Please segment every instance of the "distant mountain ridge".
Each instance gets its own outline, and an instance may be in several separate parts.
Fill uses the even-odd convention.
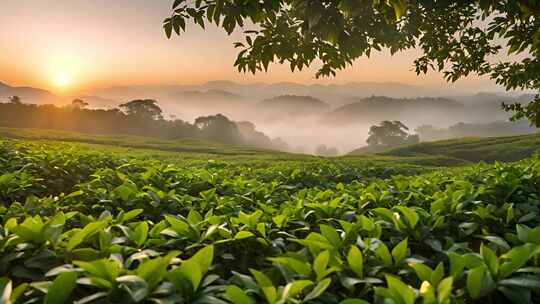
[[[294,106],[305,106],[315,108],[320,108],[324,109],[330,107],[327,103],[321,100],[311,96],[289,95],[282,95],[278,96],[268,99],[266,99],[258,103],[261,106],[270,106],[277,107],[293,105]]]
[[[172,94],[172,97],[178,98],[189,99],[195,99],[212,100],[217,99],[234,100],[240,100],[245,98],[240,95],[223,90],[219,89],[209,89],[211,90],[202,91],[196,90],[182,91]]]
[[[440,116],[449,115],[455,112],[463,110],[464,105],[454,100],[445,98],[420,97],[411,99],[403,98],[393,98],[385,96],[373,96],[371,97],[351,100],[357,100],[356,102],[352,102],[336,109],[326,115],[323,120],[330,123],[348,124],[361,122],[366,123],[374,123],[383,120],[406,120],[421,116],[436,115]]]
[[[51,104],[62,105],[69,104],[74,99],[81,99],[88,103],[90,108],[112,108],[117,107],[120,103],[119,101],[112,99],[104,98],[99,96],[89,95],[63,96],[59,96],[49,91],[43,89],[23,86],[19,87],[9,85],[3,82],[0,82],[0,102],[6,102],[10,96],[19,96],[22,100],[22,102],[32,104]]]
[[[247,84],[224,80],[208,81],[208,82],[198,85],[158,85],[124,86],[112,87],[93,90],[87,94],[91,95],[95,95],[114,99],[122,96],[131,98],[142,95],[157,99],[177,94],[183,91],[199,91],[203,92],[215,90],[228,92],[237,95],[242,96],[249,100],[262,100],[282,95],[286,95],[311,96],[322,100],[326,100],[333,106],[339,106],[344,104],[347,98],[356,97],[367,97],[373,95],[387,95],[391,97],[411,97],[420,95],[434,96],[441,91],[427,90],[417,86],[393,82],[352,82],[344,84],[303,84],[291,82],[267,83],[251,83]]]
[[[0,100],[5,101],[8,97],[16,95],[22,98],[23,102],[40,104],[49,103],[53,103],[61,98],[50,92],[42,89],[23,86],[21,87],[11,86],[8,84],[0,82]]]
[[[326,112],[330,109],[330,105],[322,100],[310,96],[288,95],[281,95],[258,102],[254,107],[264,115],[270,116],[266,118],[277,118],[282,119],[287,116],[294,117],[304,117],[312,115],[320,115]]]
[[[143,98],[156,99],[168,114],[185,113],[181,117],[188,118],[195,115],[223,113],[234,115],[235,111],[250,116],[257,106],[268,108],[263,101],[282,96],[307,96],[320,101],[324,101],[329,107],[323,111],[321,106],[316,110],[307,103],[302,105],[298,100],[287,100],[285,107],[302,114],[298,107],[305,106],[313,112],[330,112],[324,116],[324,121],[338,121],[342,123],[361,121],[366,122],[366,117],[371,116],[370,123],[382,119],[402,119],[403,115],[413,115],[414,109],[421,109],[414,116],[436,114],[442,112],[447,116],[460,107],[460,103],[474,110],[459,119],[465,121],[474,121],[476,117],[494,115],[494,119],[504,119],[507,115],[500,108],[500,102],[526,101],[535,96],[526,93],[520,97],[507,94],[481,93],[473,95],[446,95],[444,91],[430,92],[419,86],[405,84],[397,82],[353,82],[342,84],[303,84],[291,82],[269,83],[255,83],[247,84],[230,81],[216,80],[197,85],[146,85],[120,86],[91,90],[79,96],[61,97],[42,89],[27,87],[15,87],[0,81],[0,100],[6,100],[9,96],[18,95],[27,103],[44,104],[48,103],[61,104],[69,104],[73,98],[81,98],[90,104],[91,108],[112,108],[130,100]],[[389,106],[375,102],[373,96],[384,96]],[[488,108],[490,113],[481,114]],[[449,97],[430,97],[428,96],[451,96]],[[247,117],[233,117],[237,119],[244,119]],[[271,104],[275,107],[281,102]]]
[[[219,89],[250,97],[257,95],[258,99],[266,99],[282,95],[286,95],[311,96],[323,100],[328,100],[331,105],[338,106],[344,104],[344,100],[351,97],[366,97],[372,95],[389,95],[392,97],[412,97],[422,92],[430,95],[430,93],[416,86],[394,82],[352,82],[344,84],[303,84],[291,82],[265,83],[243,84],[227,81],[212,81],[203,84],[200,86],[207,88]]]

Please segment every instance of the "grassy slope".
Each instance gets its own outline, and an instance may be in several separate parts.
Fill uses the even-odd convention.
[[[505,161],[516,161],[530,156],[540,149],[540,134],[531,134],[516,136],[480,138],[465,138],[422,143],[414,145],[397,148],[380,154],[391,156],[432,155],[441,155],[465,160],[473,162],[486,161],[484,162]]]
[[[207,142],[195,139],[168,140],[164,140],[152,138],[124,135],[92,135],[74,132],[51,130],[29,129],[0,128],[0,138],[27,140],[33,141],[38,140],[72,142],[112,146],[141,149],[147,149],[172,152],[203,154],[228,155],[240,156],[245,155],[251,156],[255,155],[276,156],[284,154],[279,152],[244,146],[236,146]]]
[[[383,156],[400,157],[419,157],[436,156],[460,161],[473,163],[481,161],[489,162],[500,161],[516,161],[530,156],[540,149],[540,134],[531,134],[525,135],[501,137],[489,137],[485,138],[473,137],[421,143],[417,144],[394,148],[386,151],[378,151],[377,155]],[[366,155],[367,150],[361,148],[350,153],[349,155]]]
[[[123,153],[138,154],[145,158],[154,158],[174,162],[189,160],[205,161],[212,160],[244,163],[267,161],[331,162],[343,165],[370,165],[394,167],[399,166],[425,167],[429,168],[467,165],[480,161],[512,161],[522,159],[530,156],[540,148],[540,135],[529,135],[505,137],[483,138],[468,138],[422,143],[398,148],[376,154],[349,155],[344,157],[330,158],[322,158],[308,155],[294,154],[248,147],[235,146],[213,143],[190,139],[185,139],[172,141],[141,137],[120,135],[110,136],[91,135],[72,132],[45,130],[0,128],[0,138],[15,139],[27,141],[68,142],[83,144],[94,149],[106,149],[115,153]]]
[[[291,162],[317,166],[317,164],[333,164],[341,166],[360,167],[372,166],[383,167],[402,170],[410,168],[414,171],[423,171],[442,166],[455,166],[471,164],[469,162],[449,157],[426,155],[417,156],[413,155],[400,157],[384,155],[373,155],[351,156],[331,158],[325,158],[308,155],[287,153],[262,149],[224,145],[194,140],[181,140],[171,141],[140,137],[119,135],[115,136],[102,136],[77,133],[47,130],[0,128],[0,139],[21,140],[27,142],[41,142],[49,144],[63,145],[67,143],[76,144],[76,148],[105,151],[109,153],[148,159],[155,159],[177,164],[192,165],[196,163],[204,163],[210,160],[225,162],[232,164],[253,165],[258,167],[277,162]]]

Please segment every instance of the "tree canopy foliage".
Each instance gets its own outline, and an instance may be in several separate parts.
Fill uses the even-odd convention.
[[[18,96],[10,96],[8,99],[10,103],[19,105],[22,104],[22,99]]]
[[[413,62],[418,75],[433,70],[441,71],[449,82],[471,74],[486,75],[507,89],[530,89],[540,91],[540,0],[504,0],[500,1],[484,0],[455,1],[445,0],[365,0],[200,0],[194,1],[174,0],[171,16],[164,20],[164,29],[169,38],[174,31],[179,35],[186,30],[186,24],[192,21],[204,28],[209,23],[214,23],[222,28],[229,34],[238,29],[244,30],[245,40],[234,44],[240,49],[235,65],[239,71],[252,72],[267,70],[271,62],[288,63],[293,71],[312,65],[318,59],[321,63],[316,77],[334,75],[358,58],[385,49],[393,53],[414,48],[421,50],[421,55]],[[515,110],[540,127],[540,98],[523,107],[507,105],[507,110]]]
[[[143,119],[150,120],[159,120],[163,119],[162,113],[162,109],[158,105],[156,100],[148,99],[142,100],[133,100],[127,103],[122,104],[118,107],[125,110],[126,114]]]
[[[71,107],[77,109],[81,109],[86,107],[90,105],[89,104],[83,100],[79,98],[77,98],[73,100],[71,104]]]
[[[211,139],[212,138],[219,138],[222,142],[226,142],[236,144],[240,144],[242,141],[242,136],[235,122],[231,121],[225,116],[221,114],[214,115],[204,116],[196,118],[195,122],[195,126],[200,130],[203,138]]]
[[[379,125],[375,125],[370,127],[368,140],[367,138],[366,142],[371,146],[375,146],[392,147],[401,145],[419,143],[419,135],[412,135],[408,134],[409,128],[400,121],[382,121]]]
[[[194,124],[179,119],[169,120],[163,119],[161,115],[162,111],[156,100],[136,100],[124,104],[125,113],[117,108],[108,110],[98,109],[85,109],[87,103],[79,99],[74,100],[69,106],[59,107],[52,105],[39,105],[22,103],[19,98],[19,103],[12,102],[0,103],[0,127],[62,130],[104,135],[117,134],[123,134],[168,139],[183,139],[187,138],[205,140],[227,144],[256,146],[262,148],[287,150],[288,146],[280,139],[275,140],[256,130],[254,125],[249,129],[239,129],[239,124],[244,126],[245,122],[237,123],[220,114],[197,118]]]

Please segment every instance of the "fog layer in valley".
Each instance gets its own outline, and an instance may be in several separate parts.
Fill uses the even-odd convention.
[[[133,99],[155,99],[163,110],[165,119],[193,122],[197,117],[211,115],[219,113],[236,122],[248,121],[254,124],[257,130],[272,138],[281,138],[287,145],[286,150],[294,152],[315,153],[320,145],[325,145],[328,149],[336,148],[341,155],[365,145],[370,126],[385,120],[399,120],[409,127],[411,133],[418,133],[421,140],[432,140],[466,136],[489,136],[521,134],[535,132],[525,123],[512,124],[507,122],[509,114],[501,110],[501,102],[528,102],[532,96],[518,93],[501,95],[492,93],[462,94],[458,92],[434,90],[396,83],[354,83],[343,85],[304,85],[289,83],[244,85],[231,82],[221,81],[195,86],[145,86],[117,87],[95,90],[82,95],[60,98],[46,91],[29,88],[16,88],[0,84],[0,98],[4,99],[8,96],[19,95],[26,103],[58,103],[59,98],[68,104],[72,98],[80,98],[89,104],[88,108],[113,108]]]

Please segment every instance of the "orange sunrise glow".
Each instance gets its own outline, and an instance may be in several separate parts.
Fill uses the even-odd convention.
[[[149,84],[195,84],[213,80],[226,79],[247,83],[259,82],[344,83],[355,81],[385,82],[389,81],[413,84],[449,86],[438,73],[432,73],[418,78],[412,69],[412,63],[417,54],[411,51],[391,56],[385,52],[357,60],[355,64],[340,72],[335,78],[315,79],[316,66],[298,73],[291,73],[288,66],[272,65],[268,73],[260,73],[256,75],[238,73],[233,64],[237,52],[231,44],[242,36],[236,33],[230,36],[212,26],[205,32],[193,25],[181,38],[166,39],[161,26],[162,19],[169,13],[170,3],[166,1],[120,0],[116,1],[50,0],[2,0],[2,10],[11,12],[0,18],[0,42],[2,49],[0,56],[0,79],[8,83],[35,86],[61,93],[83,92],[89,89],[118,85]],[[491,89],[496,88],[489,80],[470,77],[463,81],[459,81],[455,86],[473,90]]]

